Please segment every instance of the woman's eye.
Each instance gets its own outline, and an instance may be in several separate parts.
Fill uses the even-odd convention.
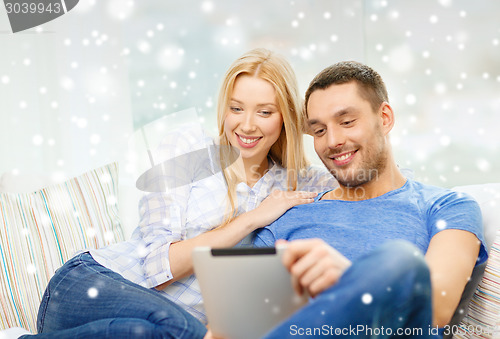
[[[259,114],[261,114],[263,116],[269,116],[273,113],[270,111],[260,111]]]
[[[239,107],[231,106],[230,109],[232,111],[238,113],[244,111]]]

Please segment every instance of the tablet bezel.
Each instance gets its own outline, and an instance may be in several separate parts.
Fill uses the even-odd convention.
[[[281,258],[286,246],[277,247],[247,248],[220,248],[198,247],[193,250],[193,260],[194,270],[197,277],[204,300],[205,310],[212,333],[216,336],[237,339],[258,338],[287,318],[307,302],[307,296],[298,296],[293,289],[290,275],[282,263]]]

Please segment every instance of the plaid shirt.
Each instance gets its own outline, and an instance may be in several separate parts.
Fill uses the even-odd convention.
[[[229,211],[227,207],[227,186],[221,172],[214,169],[207,159],[201,162],[196,159],[185,160],[176,164],[174,170],[169,171],[167,179],[164,172],[153,175],[148,181],[163,180],[172,183],[199,169],[199,165],[211,168],[213,174],[188,183],[180,182],[178,186],[159,193],[146,193],[139,203],[140,224],[133,234],[130,240],[101,249],[89,251],[96,261],[136,283],[149,288],[154,287],[172,279],[169,258],[169,250],[171,243],[195,237],[220,225]],[[287,182],[285,169],[270,160],[268,172],[252,187],[243,182],[239,183],[236,188],[238,210],[239,214],[255,209],[274,189],[286,190]],[[170,159],[215,145],[213,140],[196,128],[170,134],[162,143],[154,157],[158,160]],[[171,284],[159,293],[175,302],[201,321],[206,323],[206,319],[199,285],[194,274]],[[335,179],[324,169],[317,167],[311,167],[305,176],[299,178],[298,190],[319,192],[337,185]],[[243,240],[240,244],[250,244],[250,236]]]

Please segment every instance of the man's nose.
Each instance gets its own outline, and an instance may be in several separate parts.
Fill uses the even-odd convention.
[[[327,132],[327,139],[328,147],[331,149],[342,147],[345,143],[345,135],[342,131],[341,129],[329,129]]]

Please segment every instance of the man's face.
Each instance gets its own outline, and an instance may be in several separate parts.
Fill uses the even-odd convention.
[[[388,150],[386,143],[386,130],[383,126],[382,104],[377,112],[374,112],[370,103],[359,95],[357,82],[350,82],[345,84],[333,85],[324,90],[316,90],[310,95],[307,108],[308,114],[309,132],[314,138],[314,144],[315,150],[321,160],[342,186],[351,187],[356,187],[377,179],[387,166]]]

